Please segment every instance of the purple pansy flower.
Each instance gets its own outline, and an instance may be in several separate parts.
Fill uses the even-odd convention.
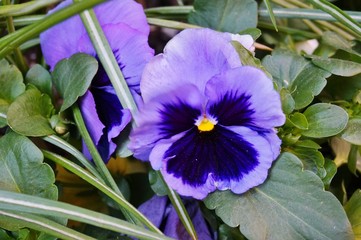
[[[150,199],[141,205],[138,209],[157,227],[166,235],[175,239],[190,239],[190,237],[179,218],[177,213],[175,209],[169,201],[168,197],[160,197],[155,195]],[[209,226],[204,218],[201,210],[199,206],[197,201],[189,199],[183,201],[186,209],[191,219],[196,231],[198,239],[207,240],[215,239],[216,234],[211,231]]]
[[[94,10],[127,82],[135,98],[139,100],[139,87],[140,77],[145,65],[153,56],[154,52],[148,45],[149,26],[141,5],[132,0],[112,0],[95,7]],[[116,145],[113,141],[131,120],[131,114],[127,109],[123,109],[107,76],[101,65],[89,89],[84,96],[80,98],[80,109],[83,115],[86,126],[104,161],[108,161],[111,154],[115,151]],[[67,58],[76,53],[82,52],[97,57],[91,41],[79,16],[75,16],[51,28],[40,35],[41,48],[45,59],[48,65],[53,69],[60,60]],[[51,13],[71,4],[72,0],[66,0],[57,6]],[[84,148],[85,155],[90,156],[86,148]]]
[[[220,33],[207,29],[189,29],[182,32],[173,38],[165,48],[164,53],[153,58],[145,67],[140,86],[144,102],[136,121],[138,126],[131,135],[131,147],[136,157],[143,160],[149,159],[153,168],[161,171],[167,183],[182,195],[202,199],[215,190],[224,190],[229,189],[238,195],[264,182],[272,163],[279,155],[281,142],[276,133],[274,127],[282,125],[286,120],[281,108],[280,95],[274,90],[272,81],[259,69],[247,66],[242,66],[238,55],[231,44],[232,40],[239,41],[250,49],[253,42],[249,40],[251,36],[237,36],[226,33]]]

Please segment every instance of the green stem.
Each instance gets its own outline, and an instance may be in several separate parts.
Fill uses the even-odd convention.
[[[11,211],[0,210],[0,219],[1,221],[26,227],[54,236],[60,239],[67,240],[75,240],[73,239],[82,240],[95,240],[95,238],[90,237],[53,221],[47,218],[39,216],[32,214],[19,213]]]
[[[283,32],[292,35],[297,35],[302,36],[308,38],[317,38],[318,36],[317,34],[307,31],[296,29],[282,26],[278,26],[278,28],[279,32]],[[259,21],[258,26],[258,27],[270,30],[274,30],[274,29],[273,25],[265,22]]]
[[[49,136],[43,137],[43,141],[44,140],[62,149],[70,154],[80,161],[92,174],[100,180],[103,180],[99,173],[89,161],[90,160],[86,159],[82,153],[72,145],[67,142],[61,138],[55,135],[51,135]]]
[[[131,204],[121,197],[101,181],[93,176],[83,169],[69,160],[63,157],[49,151],[43,150],[44,157],[62,166],[66,169],[75,174],[98,189],[112,199],[133,216],[134,216],[146,226],[151,230],[160,234],[163,233],[156,227],[143,215],[135,208]]]
[[[14,57],[17,64],[16,64],[17,66],[24,75],[28,70],[28,67],[26,63],[23,55],[20,49],[19,48],[15,48],[14,51]],[[12,16],[7,16],[9,17],[6,17],[8,33],[12,33],[15,32],[15,29]],[[11,4],[10,0],[4,0],[5,7],[7,5],[11,5]]]
[[[87,10],[79,14],[86,28],[95,49],[98,57],[112,84],[119,100],[123,107],[129,109],[134,117],[137,111],[137,107],[135,102],[130,91],[122,73],[119,67],[118,63],[108,42],[104,34],[95,14],[93,10]],[[73,0],[76,2],[81,2],[81,0]]]
[[[169,28],[174,29],[182,30],[188,28],[200,28],[200,26],[189,24],[181,22],[170,20],[160,19],[156,18],[152,18],[148,17],[147,20],[150,25],[152,25]]]
[[[178,215],[184,226],[186,230],[190,235],[193,240],[199,239],[198,238],[194,226],[181,199],[177,193],[172,189],[171,189],[165,181],[160,171],[157,171],[158,176],[161,181],[162,181],[164,186],[167,188],[168,196]]]
[[[81,135],[92,157],[94,162],[98,169],[100,173],[109,186],[121,197],[124,199],[124,197],[118,187],[106,166],[97,149],[92,140],[86,127],[82,116],[79,107],[75,103],[72,108],[73,109],[73,113],[74,119]],[[133,218],[132,216],[128,214],[128,212],[121,208],[120,210],[122,211],[127,220],[135,224],[140,225],[142,224],[138,221],[139,220]]]

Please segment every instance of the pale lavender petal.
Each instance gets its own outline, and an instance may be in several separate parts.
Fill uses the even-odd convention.
[[[238,55],[231,43],[233,37],[228,33],[221,33],[208,29],[187,29],[176,35],[173,39],[169,41],[164,50],[164,54],[161,54],[152,59],[145,69],[142,77],[141,86],[141,90],[144,101],[147,102],[151,99],[157,96],[176,89],[180,86],[187,84],[196,84],[202,92],[207,81],[215,75],[231,68],[240,66],[241,63]]]

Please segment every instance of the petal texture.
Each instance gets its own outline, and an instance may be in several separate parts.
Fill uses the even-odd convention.
[[[161,54],[152,59],[145,69],[142,77],[141,86],[142,95],[145,103],[154,97],[176,89],[180,86],[187,84],[194,84],[198,86],[200,91],[204,91],[206,82],[213,76],[233,67],[241,66],[241,62],[237,53],[231,43],[232,39],[232,35],[228,33],[221,33],[208,29],[189,29],[182,32],[169,41],[164,50],[164,54]]]

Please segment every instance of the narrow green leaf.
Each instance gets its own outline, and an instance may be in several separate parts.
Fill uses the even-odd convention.
[[[128,202],[122,197],[120,196],[107,186],[104,183],[101,179],[97,179],[82,168],[74,163],[56,154],[43,150],[44,156],[50,160],[62,166],[66,169],[70,171],[92,185],[98,189],[125,209],[134,216],[136,217],[147,226],[147,227],[155,232],[161,233],[150,221],[135,208]]]
[[[17,97],[25,91],[25,85],[23,82],[23,78],[21,73],[15,65],[11,65],[3,58],[0,62],[0,87],[1,85],[0,92],[0,114],[6,116],[9,106],[15,99]],[[0,128],[7,125],[6,118],[0,118]]]
[[[312,63],[319,67],[328,71],[335,75],[348,77],[356,75],[360,73],[361,73],[361,64],[351,61],[339,59],[331,58],[326,58],[328,59],[317,57],[312,57]]]
[[[361,190],[359,189],[354,192],[352,196],[345,206],[345,210],[350,221],[352,226],[353,231],[355,235],[355,239],[360,239],[361,237]]]
[[[249,28],[253,28],[257,27],[257,2],[253,0],[226,0],[222,1],[216,0],[194,0],[194,11],[191,12],[188,17],[188,21],[193,24],[209,28],[220,31],[226,32],[237,33],[241,31]]]
[[[330,76],[330,73],[316,66],[301,56],[288,50],[277,49],[273,51],[272,56],[267,56],[263,59],[262,63],[268,72],[271,74],[279,89],[284,88],[288,90],[294,100],[296,110],[304,108],[311,103],[314,97],[319,94],[326,85],[326,78]]]
[[[205,203],[208,208],[215,209],[217,215],[227,224],[232,227],[238,226],[245,237],[249,239],[275,239],[279,240],[300,239],[353,239],[353,235],[351,226],[343,209],[339,201],[329,192],[324,191],[322,182],[316,175],[311,172],[302,170],[302,165],[299,159],[290,153],[283,153],[276,162],[271,171],[268,180],[260,186],[252,189],[241,195],[234,194],[229,191],[217,191],[206,198]]]
[[[54,172],[49,165],[43,163],[43,156],[40,150],[27,138],[12,132],[11,132],[0,138],[0,189],[10,191],[32,195],[52,199],[57,199],[57,188],[54,184],[55,180]]]
[[[13,211],[8,211],[0,210],[0,222],[7,222],[16,225],[33,229],[38,231],[44,233],[66,240],[71,240],[75,239],[80,240],[95,240],[94,238],[87,236],[72,229],[66,227],[58,223],[43,217],[31,214],[22,213],[18,213]]]
[[[16,132],[23,135],[28,136],[43,136],[53,134],[54,132],[51,127],[49,120],[54,111],[53,105],[49,96],[45,94],[42,94],[38,89],[32,88],[27,90],[21,95],[10,105],[7,113],[7,117],[8,125]]]
[[[347,126],[341,134],[341,138],[345,140],[350,143],[357,145],[361,145],[361,118],[351,118],[348,122]]]
[[[134,117],[137,111],[137,106],[133,98],[126,81],[119,67],[118,63],[115,58],[114,54],[104,34],[95,14],[93,10],[89,10],[81,13],[80,15],[85,27],[86,28],[97,54],[98,57],[113,86],[119,100],[123,107],[129,109]],[[81,0],[77,0],[74,2],[81,2]]]
[[[39,0],[35,1],[31,1],[24,3],[12,5],[0,6],[0,15],[1,17],[10,16],[18,16],[27,14],[35,11],[42,8],[61,1],[62,0]]]
[[[44,215],[71,219],[77,221],[86,223],[106,229],[130,235],[139,238],[139,239],[170,240],[170,238],[164,236],[150,231],[144,228],[134,225],[122,220],[103,214],[68,204],[37,197],[0,190],[0,209]]]
[[[344,12],[339,8],[326,0],[305,0],[310,3],[317,8],[318,8],[334,17],[337,20],[342,24],[358,34],[359,38],[361,35],[361,25]]]
[[[29,71],[27,73],[25,78],[26,82],[35,86],[43,93],[48,94],[46,95],[52,96],[52,79],[50,73],[42,66],[38,64],[35,64],[35,65],[31,67]]]
[[[63,104],[60,110],[61,112],[67,109],[75,103],[79,97],[85,94],[89,87],[98,69],[98,63],[95,58],[89,55],[83,53],[79,53],[72,56],[57,63],[52,74],[54,83],[57,89],[61,95],[63,99]]]
[[[30,25],[20,29],[13,33],[9,34],[4,37],[0,39],[0,58],[2,58],[19,46],[29,40],[37,36],[42,32],[47,29],[64,20],[86,9],[90,8],[96,5],[105,1],[106,0],[88,0],[82,2],[73,4],[45,17],[42,19]]]
[[[277,32],[278,30],[277,25],[275,17],[271,4],[269,0],[264,0],[264,2],[266,6],[269,16],[274,27]]]
[[[348,115],[346,111],[342,108],[338,106],[330,104],[324,103],[320,103],[312,105],[305,110],[304,114],[308,121],[309,125],[308,130],[302,131],[302,135],[315,138],[320,138],[332,136],[337,134],[341,132],[346,127],[348,120]]]

